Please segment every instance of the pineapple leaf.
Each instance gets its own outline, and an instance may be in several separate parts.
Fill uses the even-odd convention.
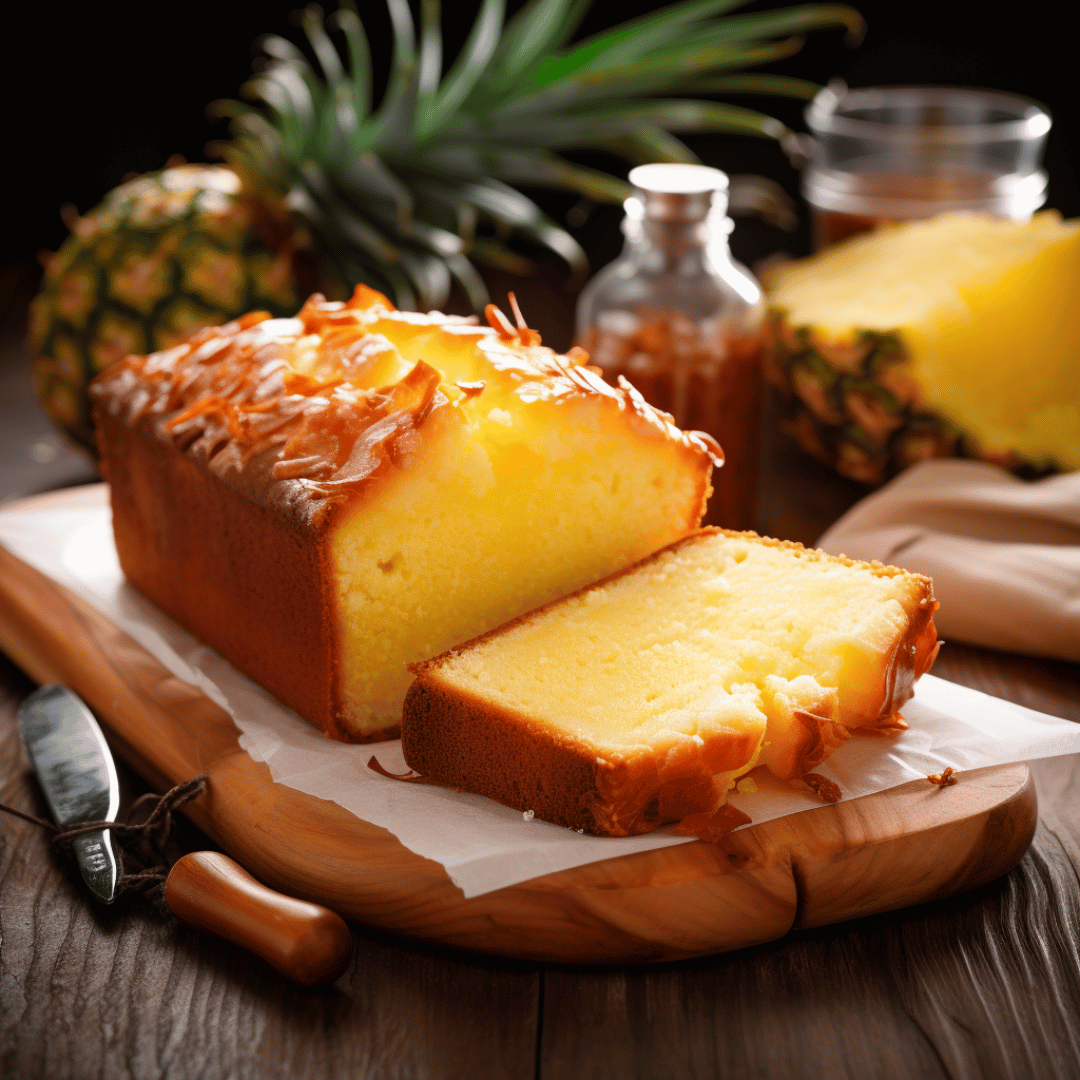
[[[410,238],[418,241],[428,248],[435,254],[445,258],[463,254],[465,245],[461,238],[456,234],[433,225],[417,218],[411,224],[406,234]]]
[[[482,278],[465,254],[451,255],[444,260],[452,276],[462,287],[474,311],[482,311],[489,300],[489,295]]]
[[[467,183],[458,188],[460,195],[496,221],[511,227],[525,227],[542,219],[544,215],[536,204],[516,190],[496,181],[488,181]]]
[[[320,132],[320,146],[326,148],[318,154],[321,160],[338,160],[347,158],[360,127],[360,121],[357,115],[353,96],[346,84],[340,84],[333,89],[333,107],[325,109],[325,121]]]
[[[280,133],[268,119],[257,111],[251,110],[234,118],[232,125],[233,141],[226,145],[225,159],[232,165],[234,155],[244,160],[243,171],[253,177],[260,177],[274,187],[288,188],[288,184],[284,150]],[[230,148],[234,153],[227,153]]]
[[[667,92],[710,72],[765,63],[796,53],[802,46],[802,38],[792,38],[787,41],[744,45],[727,42],[711,44],[696,38],[689,42],[652,54],[624,67],[593,72],[587,71],[578,72],[548,86],[539,93],[525,91],[499,108],[492,122],[506,122],[528,113],[549,114],[554,110],[587,103],[590,99],[603,101],[625,97],[632,100],[642,94]]]
[[[282,142],[289,155],[301,156],[306,153],[311,129],[315,119],[315,109],[309,88],[294,62],[285,61],[274,64],[264,72],[254,77],[247,85],[249,91],[264,101],[278,116]]]
[[[306,63],[306,59],[302,51],[285,38],[275,34],[267,34],[259,38],[256,43],[258,48],[274,59],[282,61],[293,61]]]
[[[518,118],[515,125],[518,133],[528,135],[530,143],[537,146],[564,147],[599,145],[612,137],[632,136],[643,124],[669,131],[726,131],[759,136],[780,138],[787,130],[781,122],[758,112],[737,106],[690,99],[656,99],[634,101],[591,107],[545,117]]]
[[[301,182],[290,191],[287,204],[322,230],[326,223],[330,225],[327,236],[342,236],[381,262],[391,263],[397,260],[399,252],[395,245],[370,223],[352,211],[340,201],[319,169],[311,162],[305,162],[297,169]]]
[[[368,151],[346,160],[336,175],[346,189],[366,192],[393,202],[398,229],[408,231],[414,215],[414,201],[410,189],[381,160],[374,152]]]
[[[473,205],[483,214],[498,224],[524,233],[543,245],[551,247],[565,259],[575,273],[587,272],[588,262],[576,241],[552,222],[534,202],[520,192],[496,180],[486,179],[462,184],[456,190],[459,196]],[[474,248],[484,247],[479,237],[474,243]]]
[[[425,253],[404,250],[400,251],[400,263],[415,285],[422,305],[427,308],[436,308],[444,305],[449,295],[451,284],[450,272],[444,259]]]
[[[833,4],[825,5],[804,4],[797,7],[736,16],[716,21],[694,33],[693,37],[713,42],[753,40],[808,31],[829,26],[845,26],[854,43],[860,42],[865,30],[865,22],[856,10],[846,5]]]
[[[528,82],[530,89],[538,90],[576,72],[596,66],[609,67],[635,60],[678,37],[692,24],[740,6],[748,0],[690,0],[686,3],[670,6],[652,14],[631,20],[610,31],[597,35],[581,43],[565,55],[552,57],[537,66]]]
[[[680,140],[658,126],[642,125],[634,130],[598,141],[596,145],[606,148],[634,164],[642,164],[661,161],[665,162],[699,164],[701,159]],[[624,198],[630,194],[631,186],[626,184]]]
[[[473,246],[472,255],[476,260],[490,266],[521,276],[528,276],[536,271],[537,265],[534,261],[507,248],[496,241],[478,237]]]
[[[262,116],[251,105],[234,99],[214,99],[207,107],[206,112],[207,118],[213,121],[217,120],[226,119],[232,122],[243,116],[251,114]]]
[[[843,25],[852,37],[862,32],[862,19],[851,7],[829,2],[732,16],[747,0],[684,0],[568,46],[591,0],[529,0],[504,27],[505,0],[473,0],[475,14],[465,43],[443,77],[442,0],[419,0],[419,38],[408,0],[386,0],[394,37],[387,87],[374,109],[370,46],[353,0],[340,0],[343,6],[326,20],[314,3],[299,18],[310,57],[280,36],[261,39],[268,61],[243,88],[260,106],[218,102],[216,112],[231,119],[232,141],[220,152],[261,189],[277,192],[311,233],[326,266],[391,290],[400,305],[442,303],[453,280],[479,305],[487,298],[470,258],[524,271],[532,262],[505,247],[515,234],[560,254],[578,278],[586,273],[586,258],[574,239],[510,184],[571,190],[593,201],[620,201],[631,189],[622,179],[567,161],[555,152],[577,147],[606,149],[633,161],[697,161],[677,131],[728,131],[782,139],[790,134],[781,123],[759,112],[721,102],[692,99],[687,94],[759,93],[808,98],[818,89],[803,80],[738,71],[798,51],[805,31]],[[345,40],[340,46],[327,31],[337,29]]]
[[[364,123],[370,111],[372,98],[370,49],[365,31],[355,11],[348,7],[343,7],[334,12],[330,17],[345,36],[349,55],[350,72],[349,84],[354,112],[358,123]],[[352,140],[351,148],[355,153],[362,148],[356,134],[362,129],[357,128]]]
[[[327,84],[333,91],[345,82],[346,75],[337,50],[324,29],[321,9],[310,5],[302,12],[301,23],[305,35],[315,55]]]
[[[372,118],[365,134],[364,146],[399,143],[411,129],[416,96],[418,78],[414,24],[407,0],[386,0],[393,27],[394,47],[390,80],[379,108]]]
[[[459,110],[484,72],[498,44],[503,23],[504,0],[484,0],[465,44],[434,98],[422,112],[418,107],[416,134],[418,139],[425,139],[447,119]]]
[[[498,95],[517,81],[533,64],[537,59],[563,45],[573,33],[590,5],[591,0],[529,0],[507,24],[507,29],[493,55],[485,85],[491,93]]]
[[[695,92],[706,93],[745,93],[784,96],[811,100],[821,89],[820,85],[803,79],[777,75],[748,73],[739,75],[708,77],[693,82],[687,89]]]
[[[478,180],[486,176],[537,186],[570,189],[595,200],[606,202],[619,201],[625,196],[626,184],[607,173],[572,164],[543,149],[504,143],[489,143],[484,145],[439,143],[416,160],[422,168],[433,173]]]
[[[421,181],[416,184],[416,191],[419,198],[429,210],[451,214],[456,221],[457,234],[467,246],[471,245],[474,237],[478,219],[477,208],[458,195],[454,190],[429,181]]]
[[[428,124],[434,100],[437,96],[442,73],[441,0],[422,0],[421,15],[421,44],[416,107],[414,120],[415,134],[419,135]]]
[[[559,254],[570,266],[574,281],[583,278],[588,272],[588,258],[573,237],[553,223],[533,202],[521,193],[495,180],[464,184],[459,190],[462,196],[495,221],[521,231],[536,241]]]
[[[400,305],[406,310],[415,310],[417,306],[417,298],[410,278],[398,264],[382,264],[377,261],[359,262],[338,258],[338,265],[341,269],[337,276],[342,280],[349,282],[363,281],[371,286],[400,298]]]

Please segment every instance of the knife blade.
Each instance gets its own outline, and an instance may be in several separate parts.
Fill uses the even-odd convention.
[[[86,705],[67,687],[49,684],[32,693],[17,710],[20,735],[55,822],[62,830],[97,821],[114,821],[121,801],[114,760],[99,725]],[[108,905],[114,901],[121,867],[111,830],[99,829],[74,838],[72,847],[85,882],[96,897]]]
[[[196,929],[222,937],[260,956],[287,977],[305,986],[334,981],[350,966],[356,945],[348,926],[337,914],[317,904],[281,894],[260,883],[231,858],[217,851],[189,852],[173,865],[165,882],[164,899],[176,917]],[[73,691],[63,685],[50,685],[29,695],[18,710],[19,731],[55,822],[62,830],[90,822],[115,820],[119,805],[119,783],[111,752],[93,713]],[[114,900],[120,875],[120,863],[111,830],[101,829],[77,837],[71,842],[85,880],[95,895],[108,904]]]

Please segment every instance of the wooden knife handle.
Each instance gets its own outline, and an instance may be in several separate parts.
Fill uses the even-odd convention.
[[[338,915],[316,904],[289,897],[265,887],[232,859],[218,852],[202,851],[186,854],[174,864],[165,885],[165,901],[178,918],[194,928],[222,937],[262,957],[288,978],[307,987],[336,980],[346,970],[352,960],[354,943],[351,931]]]

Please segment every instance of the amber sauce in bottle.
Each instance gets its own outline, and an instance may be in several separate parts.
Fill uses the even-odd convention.
[[[626,202],[625,251],[588,283],[579,301],[577,340],[612,384],[623,375],[649,403],[670,414],[680,428],[705,431],[721,443],[726,463],[712,474],[714,491],[704,522],[741,530],[753,527],[759,460],[763,299],[761,289],[748,271],[732,260],[726,241],[731,224],[725,214],[727,179],[722,172],[699,165],[663,165],[640,166],[629,174],[636,193]]]
[[[633,384],[651,404],[672,415],[681,429],[708,431],[722,445],[726,459],[723,468],[713,471],[713,492],[705,522],[740,529],[752,528],[757,491],[757,473],[759,460],[762,338],[758,332],[705,333],[685,312],[642,307],[630,318],[604,320],[605,327],[591,326],[581,337],[581,343],[609,381],[616,384],[620,374]]]

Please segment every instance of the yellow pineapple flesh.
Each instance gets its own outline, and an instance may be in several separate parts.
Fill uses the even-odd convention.
[[[912,223],[853,239],[824,253],[780,267],[769,283],[773,333],[767,364],[772,379],[787,389],[799,413],[792,426],[811,448],[860,480],[876,480],[920,457],[954,454],[977,457],[1038,472],[1080,467],[1080,310],[1071,299],[1080,270],[1080,223],[1066,222],[1050,210],[1023,224],[968,213]]]

